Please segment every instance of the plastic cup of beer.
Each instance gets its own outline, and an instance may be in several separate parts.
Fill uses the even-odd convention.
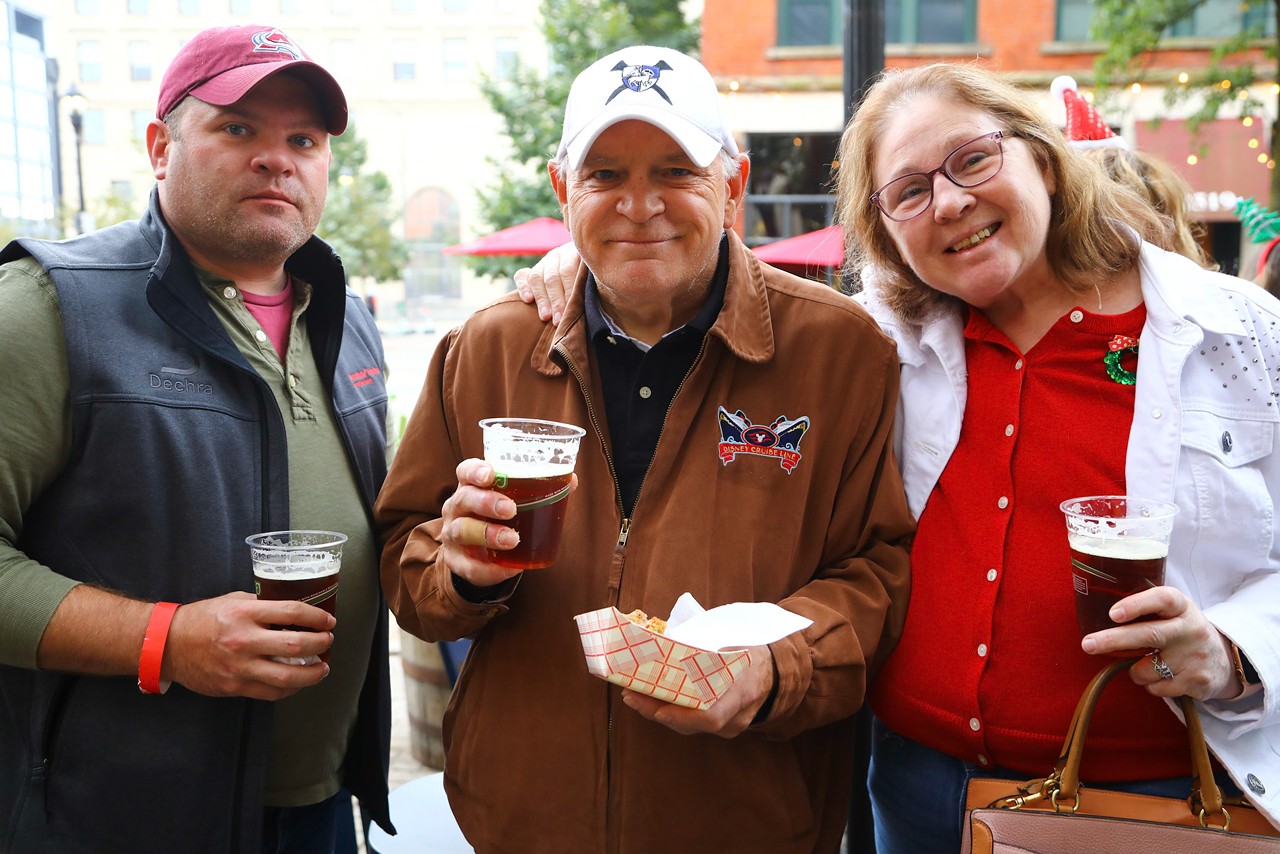
[[[318,607],[332,615],[336,613],[338,583],[342,548],[348,536],[337,532],[310,530],[286,530],[256,534],[246,538],[251,553],[257,598],[261,600],[296,600]],[[328,660],[328,650],[323,655],[302,657],[273,657],[277,662],[306,665]],[[273,628],[300,631],[314,631],[300,626],[274,626]]]
[[[1071,499],[1059,505],[1066,518],[1077,617],[1081,634],[1085,635],[1118,626],[1109,618],[1109,611],[1118,601],[1140,591],[1163,585],[1170,537],[1178,507],[1169,503],[1128,495],[1099,495]]]
[[[555,562],[560,543],[572,476],[580,441],[586,430],[574,425],[537,419],[491,418],[479,422],[483,431],[484,457],[495,469],[495,488],[515,501],[517,512],[513,520],[496,520],[515,529],[519,535],[519,544],[511,550],[488,550],[489,560],[501,566],[520,569],[546,568]]]

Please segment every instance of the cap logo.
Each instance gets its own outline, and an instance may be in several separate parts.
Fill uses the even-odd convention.
[[[252,39],[254,45],[253,52],[264,52],[287,53],[295,60],[303,60],[304,56],[300,48],[293,44],[288,37],[277,29],[263,31],[253,34]]]
[[[630,90],[634,92],[641,92],[652,89],[669,104],[673,104],[671,100],[658,84],[662,70],[673,70],[666,62],[661,60],[655,65],[634,65],[620,61],[613,67],[612,71],[621,71],[621,84],[606,100],[606,105],[624,90]]]

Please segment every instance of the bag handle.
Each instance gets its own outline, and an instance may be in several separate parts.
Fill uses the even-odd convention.
[[[1051,793],[1055,807],[1061,799],[1071,802],[1073,812],[1079,805],[1079,770],[1091,717],[1103,690],[1116,674],[1129,668],[1141,659],[1136,657],[1118,659],[1108,664],[1093,677],[1077,704],[1053,777],[1046,781],[1045,789],[1054,789]],[[1224,824],[1230,821],[1223,807],[1222,794],[1214,778],[1207,748],[1197,710],[1190,697],[1182,696],[1177,698],[1184,715],[1191,755],[1192,773],[1191,791],[1188,803],[1193,815],[1198,815],[1203,825],[1209,816],[1219,816]]]

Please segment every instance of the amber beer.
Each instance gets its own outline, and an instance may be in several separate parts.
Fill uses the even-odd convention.
[[[251,553],[257,598],[261,600],[298,601],[315,606],[336,617],[336,609],[342,545],[348,537],[339,533],[323,531],[278,531],[245,538]],[[329,660],[327,649],[322,655],[299,658],[273,657],[277,661],[294,664],[311,664]],[[292,625],[274,625],[273,629],[300,631],[316,631],[307,627]]]
[[[496,520],[515,529],[519,535],[519,543],[515,548],[507,550],[489,550],[490,560],[501,566],[520,569],[537,569],[549,567],[555,562],[561,540],[573,467],[549,466],[541,469],[524,469],[509,467],[510,474],[503,472],[496,474],[495,487],[514,501],[517,507],[516,517],[510,520]]]
[[[1163,585],[1168,545],[1156,540],[1129,538],[1105,539],[1071,535],[1069,541],[1077,617],[1081,633],[1088,634],[1119,626],[1109,618],[1109,610],[1120,600],[1143,590]],[[1133,621],[1153,619],[1153,614]]]
[[[570,487],[580,442],[585,433],[584,429],[575,425],[539,419],[503,417],[482,420],[484,458],[492,467],[495,474],[494,488],[514,500],[517,512],[512,520],[489,520],[513,528],[519,534],[519,544],[512,550],[487,549],[488,560],[499,566],[519,570],[547,568],[555,562],[561,541]]]

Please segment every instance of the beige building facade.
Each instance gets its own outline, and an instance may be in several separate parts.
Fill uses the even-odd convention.
[[[481,300],[501,292],[507,283],[475,278],[462,261],[439,254],[439,248],[485,231],[477,213],[476,190],[492,184],[498,175],[488,159],[501,160],[509,150],[499,117],[490,110],[479,89],[480,73],[503,77],[519,63],[545,73],[548,54],[539,30],[535,0],[46,0],[50,51],[58,59],[60,93],[73,85],[84,94],[82,168],[90,226],[141,213],[154,182],[145,150],[145,127],[153,117],[160,78],[184,40],[205,27],[256,23],[278,27],[335,75],[344,88],[351,110],[351,126],[368,147],[367,171],[385,172],[393,188],[397,234],[409,240],[414,258],[403,289],[409,298]],[[61,112],[63,193],[69,206],[76,206],[75,141],[64,104]],[[395,302],[399,294],[393,288],[386,301]]]

